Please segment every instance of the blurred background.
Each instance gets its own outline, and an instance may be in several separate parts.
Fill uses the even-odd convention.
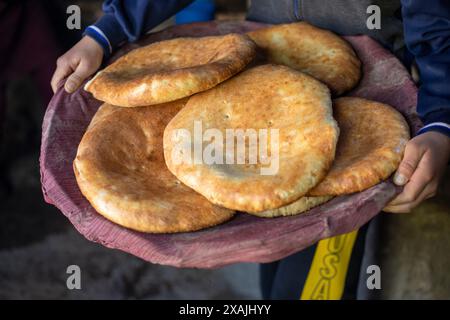
[[[0,0],[0,28],[2,35],[0,42],[0,141],[0,299],[259,299],[258,266],[254,264],[241,264],[215,270],[179,269],[150,264],[130,255],[88,241],[76,231],[60,211],[44,202],[40,185],[39,156],[42,118],[52,94],[49,83],[54,70],[56,58],[78,41],[84,28],[101,16],[101,1],[50,1],[26,0],[6,1]],[[410,215],[385,215],[381,241],[383,250],[379,253],[381,260],[383,294],[380,299],[450,299],[450,176],[448,172],[438,196],[422,205]],[[207,11],[199,14],[192,7],[165,22],[158,30],[172,24],[209,19],[245,19],[245,13],[249,0],[203,1],[209,2]],[[73,264],[79,265],[82,272],[82,290],[68,290],[66,286],[66,268]],[[81,7],[82,30],[67,30],[66,25],[66,8],[73,3]]]

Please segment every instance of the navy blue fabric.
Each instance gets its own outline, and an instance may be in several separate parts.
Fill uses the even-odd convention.
[[[83,35],[86,35],[94,39],[100,44],[103,49],[104,55],[106,58],[109,57],[112,52],[112,48],[107,38],[105,37],[92,27],[87,27]]]
[[[436,125],[430,125],[432,126],[421,128],[423,129],[419,130],[418,135],[428,132],[432,131],[434,132],[438,132],[445,135],[449,136],[450,129],[447,127]]]
[[[215,9],[215,4],[213,0],[195,0],[194,2],[178,13],[176,14],[175,18],[176,24],[183,24],[195,22],[209,21],[214,20]]]
[[[105,35],[114,49],[124,41],[133,42],[137,40],[146,32],[150,30],[175,14],[194,1],[192,0],[123,0],[108,0],[103,2],[103,8],[104,14],[94,25],[100,29]],[[100,42],[98,35],[93,33],[88,34]]]
[[[275,262],[263,264],[260,265],[260,282],[263,299],[284,300],[297,300],[299,299],[311,265],[316,248],[316,244],[302,251]]]
[[[425,125],[435,122],[442,122],[450,124],[450,0],[432,0],[428,1],[418,0],[402,0],[402,12],[404,27],[405,42],[409,50],[414,56],[419,69],[421,82],[419,92],[417,111]],[[446,129],[441,127],[427,129],[430,130],[435,130],[450,136],[450,129]]]

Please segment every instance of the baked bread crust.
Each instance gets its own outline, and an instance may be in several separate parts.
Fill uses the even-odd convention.
[[[82,139],[73,165],[77,182],[81,191],[98,213],[118,224],[137,231],[156,233],[168,233],[194,231],[219,224],[228,220],[234,215],[233,211],[213,205],[202,196],[181,183],[169,171],[164,162],[162,141],[164,127],[186,102],[185,99],[160,105],[140,108],[124,108],[103,104],[97,112]]]
[[[292,203],[285,206],[279,208],[260,212],[250,213],[251,214],[259,217],[268,218],[273,218],[285,216],[291,216],[300,214],[305,212],[315,207],[325,203],[331,200],[334,196],[325,196],[321,197],[303,197],[297,200]]]
[[[231,209],[248,212],[258,212],[277,208],[290,203],[300,198],[325,177],[333,161],[338,137],[338,127],[332,116],[331,98],[327,87],[310,76],[282,65],[263,65],[245,71],[214,88],[191,97],[186,105],[170,122],[164,131],[164,152],[167,165],[170,171],[184,183],[203,195],[213,203]],[[278,152],[268,145],[269,153],[275,157],[278,153],[278,170],[275,174],[261,175],[261,168],[269,167],[259,162],[250,165],[246,155],[246,164],[225,164],[208,164],[204,161],[200,164],[188,163],[176,160],[177,133],[179,129],[186,130],[194,138],[194,121],[200,121],[205,129],[212,128],[219,130],[225,138],[227,129],[252,129],[258,132],[262,129],[277,129],[279,134]],[[193,144],[188,144],[190,150]]]
[[[250,32],[248,34],[262,50],[268,62],[282,64],[306,73],[327,84],[334,95],[339,95],[355,87],[361,78],[361,63],[353,49],[344,39],[329,31],[315,27],[305,22],[278,25]]]
[[[85,90],[91,92],[95,98],[113,105],[125,107],[135,107],[152,105],[177,100],[211,88],[242,70],[255,56],[256,46],[248,36],[237,34],[229,34],[224,36],[215,36],[196,38],[178,38],[155,43],[136,49],[121,57],[113,63],[97,73],[97,75],[85,85]]]
[[[348,194],[365,190],[388,178],[398,167],[401,161],[406,144],[410,137],[408,125],[402,115],[396,110],[388,105],[360,98],[346,97],[337,99],[333,102],[334,114],[340,128],[340,133],[335,160],[331,169],[323,181],[307,194],[313,196],[336,195]]]

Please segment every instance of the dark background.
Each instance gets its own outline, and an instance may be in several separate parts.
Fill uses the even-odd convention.
[[[131,298],[148,299],[190,298],[194,299],[237,298],[260,298],[257,265],[243,264],[215,270],[178,269],[149,264],[128,254],[106,248],[88,241],[79,235],[62,213],[44,202],[40,187],[39,164],[39,152],[42,120],[51,92],[48,81],[55,68],[55,58],[70,48],[79,38],[81,31],[71,31],[66,28],[66,9],[68,5],[77,4],[81,7],[83,24],[82,30],[101,14],[101,1],[0,1],[0,29],[10,35],[2,40],[0,54],[7,56],[0,58],[0,246],[0,299],[45,299],[49,298],[64,299],[100,299],[104,298],[125,299]],[[382,241],[383,246],[381,267],[382,273],[383,298],[427,298],[450,299],[450,183],[448,174],[437,198],[424,203],[409,215],[387,215]],[[216,1],[218,19],[245,19],[246,0]],[[82,290],[68,290],[66,286],[66,267],[72,264],[79,265],[82,271]],[[20,14],[20,24],[7,24],[11,14]],[[16,7],[11,10],[11,2]]]

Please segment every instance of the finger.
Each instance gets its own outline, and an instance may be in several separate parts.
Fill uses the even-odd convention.
[[[92,69],[89,64],[85,62],[81,62],[76,68],[74,72],[68,78],[65,84],[65,90],[69,93],[71,93],[78,89],[82,82],[92,74]]]
[[[411,178],[402,191],[389,205],[398,205],[406,203],[410,203],[416,200],[425,188],[432,183],[435,175],[434,175],[432,167],[433,167],[430,161],[430,154],[426,153],[422,158],[419,163],[416,169]]]
[[[426,187],[426,182],[421,179],[420,180],[414,179],[412,178],[406,185],[401,193],[388,204],[388,206],[394,206],[403,204],[410,203],[416,200],[416,199]]]
[[[403,158],[397,170],[393,180],[396,185],[402,186],[406,184],[410,179],[413,175],[423,155],[424,151],[420,148],[412,143],[408,143],[406,146]]]
[[[435,195],[434,187],[432,185],[428,185],[414,201],[409,203],[405,203],[397,205],[392,205],[390,204],[383,209],[383,211],[393,213],[407,213],[419,205],[419,204]]]
[[[64,64],[58,64],[56,69],[52,77],[51,82],[51,86],[54,93],[56,93],[57,89],[58,89],[58,85],[62,79],[71,74],[73,71],[72,67],[67,63],[62,63]]]

